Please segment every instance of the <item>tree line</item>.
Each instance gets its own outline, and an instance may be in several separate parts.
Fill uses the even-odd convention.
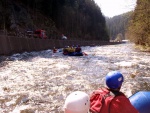
[[[137,0],[137,4],[132,16],[132,19],[130,20],[127,34],[128,34],[128,38],[133,42],[138,45],[140,45],[150,47],[150,0]]]
[[[121,37],[123,39],[127,38],[136,44],[146,46],[150,46],[150,6],[150,0],[137,0],[137,4],[135,10],[132,12],[130,12],[110,18],[106,18],[102,15],[100,7],[92,0],[0,0],[0,29],[6,29],[8,32],[17,29],[16,32],[18,32],[18,28],[23,30],[41,29],[45,29],[49,37],[55,37],[53,36],[59,37],[63,34],[67,35],[69,39],[84,40],[92,40],[109,41],[109,38],[114,41],[117,37]],[[107,27],[106,25],[107,22]]]
[[[150,0],[137,0],[137,3],[134,11],[128,12],[124,14],[119,15],[112,18],[107,18],[106,16],[106,22],[108,30],[108,33],[110,37],[110,40],[118,40],[118,38],[124,39],[128,39],[133,42],[137,45],[141,45],[145,47],[150,47],[150,6]]]
[[[131,16],[133,12],[131,12],[133,11],[129,12],[119,15],[115,16],[111,18],[106,17],[106,22],[108,30],[109,36],[110,36],[110,40],[117,40],[119,36],[121,39],[121,40],[125,39],[126,35],[127,27],[128,27],[128,23],[131,19]]]

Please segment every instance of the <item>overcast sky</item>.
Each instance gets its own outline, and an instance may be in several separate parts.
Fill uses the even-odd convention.
[[[123,13],[133,10],[134,10],[134,9],[136,5],[136,0],[95,0],[95,1],[100,7],[103,14],[104,15],[108,17],[111,17],[122,14]]]

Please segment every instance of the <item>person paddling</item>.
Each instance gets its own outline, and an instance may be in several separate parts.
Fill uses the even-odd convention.
[[[64,113],[89,113],[89,109],[90,105],[89,96],[84,92],[80,91],[76,91],[74,92],[73,92],[69,95],[67,97],[65,101],[64,108]]]
[[[106,81],[105,81],[108,88],[101,88],[97,90],[96,90],[91,94],[90,101],[90,112],[93,113],[139,113],[132,105],[127,97],[121,92],[120,91],[123,81],[124,83],[124,78],[122,74],[120,72],[116,71],[112,71],[107,74],[105,78]]]
[[[53,51],[54,54],[55,52],[56,54],[57,50],[54,46]]]

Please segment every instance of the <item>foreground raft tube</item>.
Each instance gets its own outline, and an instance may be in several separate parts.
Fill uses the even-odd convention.
[[[140,113],[150,113],[150,91],[140,91],[136,93],[129,98],[129,99],[131,103],[139,112]]]

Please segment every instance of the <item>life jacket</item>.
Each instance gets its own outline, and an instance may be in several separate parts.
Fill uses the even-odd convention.
[[[71,47],[67,49],[69,53],[70,52],[75,52],[75,48],[74,48]]]
[[[81,52],[81,48],[80,47],[76,47],[78,48],[75,48],[75,52]]]
[[[53,49],[53,53],[56,53],[57,51],[57,49]]]
[[[125,96],[123,93],[119,92],[112,92],[108,89],[104,88],[101,88],[93,92],[90,98],[90,112],[93,113],[110,113],[110,106],[112,102],[113,99],[117,96]]]

